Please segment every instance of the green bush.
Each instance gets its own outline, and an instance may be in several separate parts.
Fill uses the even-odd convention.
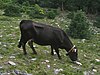
[[[90,30],[89,29],[90,25],[87,18],[86,17],[85,13],[81,11],[76,11],[78,12],[74,13],[71,23],[69,27],[69,31],[68,31],[70,36],[74,38],[87,39],[89,38],[90,34]]]
[[[37,4],[35,4],[34,8],[29,11],[31,12],[28,12],[30,17],[33,18],[44,18],[45,17],[45,13],[43,9],[44,8],[42,8]]]
[[[10,4],[5,8],[4,13],[4,15],[9,16],[21,16],[21,14],[20,7],[14,4]]]
[[[74,12],[70,12],[67,16],[69,19],[73,19],[75,15],[75,13]]]
[[[47,18],[52,19],[54,19],[56,17],[56,13],[55,15],[54,11],[48,11],[47,14]]]
[[[95,27],[100,28],[100,17],[99,15],[96,19],[95,23],[94,21],[94,26],[97,26]]]
[[[0,0],[0,9],[4,9],[6,5],[4,3],[2,0]]]

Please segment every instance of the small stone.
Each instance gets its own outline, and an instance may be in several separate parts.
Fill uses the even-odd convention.
[[[17,75],[30,75],[25,72],[18,70],[14,70],[14,73]]]
[[[94,47],[97,45],[93,44]]]
[[[74,63],[76,63],[77,65],[81,65],[83,64],[77,61],[74,61]]]
[[[84,53],[84,57],[88,57],[85,55]]]
[[[5,47],[7,47],[7,45],[2,45]]]
[[[45,62],[49,63],[49,60],[45,60]]]
[[[20,27],[15,27],[15,29],[18,29]]]
[[[95,62],[100,62],[100,60],[98,59],[94,59],[97,61]]]
[[[57,61],[57,59],[54,59],[54,61]]]
[[[34,75],[32,74],[26,74],[29,75]]]
[[[16,56],[11,56],[8,58],[14,59],[15,57]]]
[[[34,61],[38,59],[37,58],[33,58],[30,60]]]
[[[53,65],[56,66],[56,64]]]
[[[9,73],[3,73],[0,75],[12,75]]]
[[[48,53],[50,52],[46,50],[43,50],[43,52],[47,54]]]
[[[82,39],[82,42],[85,43],[85,40],[87,39]]]
[[[85,75],[89,75],[89,72],[85,71],[82,73]]]
[[[60,72],[64,70],[62,69],[54,69],[54,74],[58,74]]]
[[[14,70],[14,73],[18,75],[20,73],[19,70]]]
[[[72,67],[74,69],[80,70],[80,68],[75,66],[70,65],[70,67]]]
[[[4,56],[0,56],[0,59],[4,58],[2,57]]]
[[[1,67],[0,65],[0,69],[3,69],[2,65]]]
[[[46,66],[50,69],[51,66],[49,65]]]
[[[2,45],[2,42],[0,42],[0,45]]]
[[[15,65],[17,64],[11,61],[8,61],[8,65],[9,64],[13,66],[17,66]]]
[[[93,72],[97,72],[97,70],[95,69],[93,69]]]
[[[0,35],[0,38],[4,37],[2,36],[4,35]]]
[[[63,71],[62,67],[61,69],[60,67],[59,71]]]
[[[35,45],[32,46],[35,48],[37,48],[37,46]]]
[[[54,74],[58,74],[59,73],[59,69],[54,69]]]
[[[42,64],[46,64],[46,62],[41,62]]]
[[[58,25],[58,23],[54,23],[57,25]]]

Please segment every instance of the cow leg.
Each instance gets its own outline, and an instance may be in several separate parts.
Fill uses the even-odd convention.
[[[25,46],[27,41],[23,43],[22,42],[22,46],[24,54],[25,56],[27,54],[26,49],[26,47]]]
[[[18,47],[19,48],[20,48],[22,44],[22,36],[19,42]]]
[[[53,48],[51,45],[51,55],[54,55]]]
[[[33,46],[33,42],[32,39],[28,41],[28,43],[33,52],[33,54],[37,54],[37,53],[34,48]]]
[[[59,49],[57,48],[55,48],[55,52],[57,53],[59,59],[61,59],[61,57],[59,53]]]

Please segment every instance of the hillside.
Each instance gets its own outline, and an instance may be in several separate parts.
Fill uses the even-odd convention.
[[[54,55],[56,56],[51,56],[50,53],[50,47],[48,46],[41,46],[34,43],[34,45],[38,54],[37,55],[33,55],[31,50],[28,45],[27,48],[28,55],[23,55],[23,53],[22,49],[17,48],[19,37],[20,39],[19,22],[24,18],[16,17],[10,17],[0,16],[0,75],[99,75],[100,73],[100,33],[95,33],[91,39],[90,40],[82,39],[74,39],[70,38],[74,44],[78,47],[79,51],[79,56],[80,62],[84,65],[80,66],[73,64],[69,58],[70,57],[66,57],[65,52],[64,50],[60,50],[60,55],[61,53],[62,60],[59,60],[56,54]],[[42,19],[31,19],[37,22],[43,22],[47,24],[51,24],[54,20]]]

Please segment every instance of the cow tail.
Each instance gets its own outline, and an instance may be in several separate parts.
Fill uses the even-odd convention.
[[[22,45],[22,39],[23,35],[22,30],[23,32],[21,25],[23,25],[21,24],[25,22],[24,21],[23,19],[20,23],[19,27],[20,29],[21,35],[18,46],[19,49]]]
[[[22,45],[22,30],[20,30],[21,32],[21,36],[19,42],[18,47],[19,49]]]

